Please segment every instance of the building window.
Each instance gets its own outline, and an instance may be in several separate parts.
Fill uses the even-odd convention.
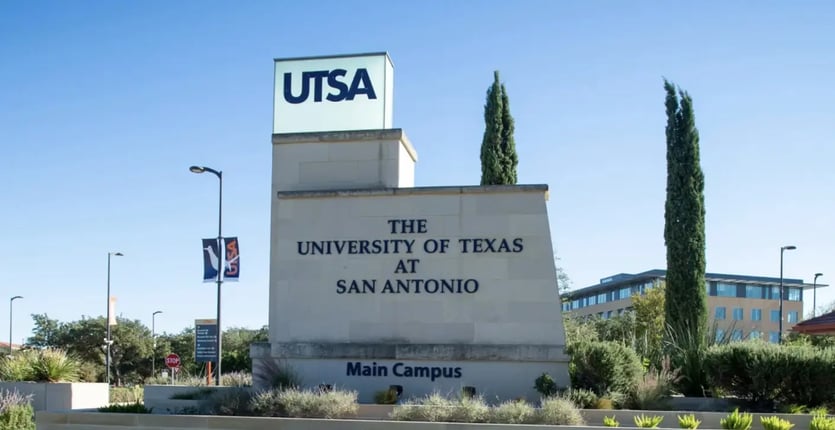
[[[604,294],[599,294],[597,297],[597,302],[598,304],[602,304],[607,302],[607,297],[606,293],[602,293]]]
[[[788,300],[791,301],[802,301],[802,289],[793,287],[788,289]]]
[[[762,309],[757,308],[753,308],[751,312],[751,320],[754,321],[761,321],[762,317]]]
[[[771,310],[770,313],[770,318],[771,322],[780,322],[780,314],[779,310]]]
[[[728,297],[737,297],[737,287],[735,284],[731,284],[719,282],[717,285],[717,296]]]
[[[624,309],[621,308],[617,310],[618,317],[619,316],[620,316],[624,313]]]
[[[715,319],[718,320],[725,320],[726,316],[726,308],[724,307],[716,307],[715,312]]]
[[[746,298],[753,299],[762,299],[764,291],[762,286],[758,285],[746,285]]]
[[[780,288],[778,287],[772,287],[771,290],[771,294],[770,299],[777,300],[779,300],[780,296]]]
[[[581,308],[580,300],[578,299],[572,301],[572,309],[577,309]]]
[[[597,298],[597,296],[591,296],[587,298],[589,307],[597,304],[596,300]]]
[[[736,321],[742,321],[744,318],[744,312],[743,308],[738,307],[733,309],[733,319]]]
[[[798,321],[798,316],[799,316],[797,311],[790,311],[792,312],[788,312],[788,323],[797,323]]]
[[[779,333],[777,332],[772,331],[770,332],[769,333],[769,342],[774,343],[779,343],[780,337]]]
[[[631,287],[620,288],[619,298],[622,299],[626,299],[631,297]]]
[[[734,329],[732,333],[731,341],[741,341],[743,338],[743,334],[741,329]]]
[[[609,311],[607,311],[606,318],[609,319],[613,317],[613,311],[611,310]]]
[[[722,328],[718,328],[716,329],[715,338],[717,343],[722,343],[724,340],[725,336],[725,332]]]
[[[761,332],[759,331],[753,330],[755,331],[751,331],[749,335],[749,339],[756,340],[760,339],[761,337]]]

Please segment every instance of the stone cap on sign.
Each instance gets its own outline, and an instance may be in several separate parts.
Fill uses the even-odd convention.
[[[418,160],[417,152],[401,128],[389,129],[352,130],[338,131],[308,132],[290,133],[280,133],[272,135],[272,145],[287,144],[318,143],[353,143],[365,141],[388,141],[399,140],[414,162]]]
[[[268,343],[252,344],[250,350],[252,358],[274,358],[339,359],[419,360],[456,361],[511,361],[534,362],[558,362],[569,361],[562,345],[500,345],[486,344],[480,345],[444,344],[397,344],[375,343],[325,343],[306,342]]]
[[[545,199],[548,200],[548,184],[527,184],[525,185],[502,185],[480,186],[441,186],[401,188],[357,189],[333,190],[291,191],[281,191],[277,193],[278,197],[284,199],[316,198],[331,197],[360,197],[383,196],[400,196],[437,194],[473,194],[484,193],[491,194],[522,192],[541,192],[545,194]]]

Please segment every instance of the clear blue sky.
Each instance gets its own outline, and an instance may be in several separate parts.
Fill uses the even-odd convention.
[[[664,268],[663,215],[666,171],[662,77],[668,77],[693,95],[706,183],[707,271],[778,277],[780,245],[798,245],[786,256],[785,275],[810,281],[814,272],[825,272],[821,282],[835,283],[835,129],[835,3],[828,1],[697,2],[612,1],[429,1],[413,2],[152,1],[128,2],[5,1],[0,4],[0,202],[2,298],[21,293],[26,299],[15,302],[15,342],[31,334],[31,313],[46,313],[63,321],[105,314],[107,251],[126,253],[112,262],[112,293],[118,297],[117,314],[150,322],[152,312],[158,309],[157,331],[176,331],[215,314],[215,285],[202,283],[201,238],[216,235],[217,179],[188,172],[188,165],[201,164],[224,170],[224,234],[241,238],[242,279],[224,287],[224,325],[259,327],[267,322],[273,57],[388,51],[395,65],[394,125],[404,129],[419,153],[417,186],[478,184],[484,94],[497,68],[508,89],[516,125],[520,183],[548,183],[551,231],[560,262],[577,287],[587,286],[610,274]],[[835,301],[835,286],[819,292],[818,304]],[[0,338],[7,340],[8,318],[0,311]]]

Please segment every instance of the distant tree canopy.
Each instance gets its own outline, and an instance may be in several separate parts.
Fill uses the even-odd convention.
[[[105,346],[106,330],[104,317],[92,318],[84,317],[80,320],[65,323],[50,318],[45,314],[32,315],[34,323],[32,336],[28,338],[25,348],[60,348],[81,359],[84,364],[83,379],[89,381],[105,381]],[[111,353],[112,364],[111,375],[116,384],[139,383],[151,376],[153,343],[151,330],[138,320],[117,318],[117,325],[111,327],[112,340]],[[237,327],[231,327],[224,330],[223,339],[223,373],[239,371],[251,372],[251,360],[249,356],[250,343],[267,341],[268,331],[266,327],[256,330]],[[200,375],[203,371],[203,363],[194,362],[194,327],[188,327],[177,333],[157,334],[157,345],[154,354],[157,372],[165,368],[163,358],[170,353],[177,353],[181,359],[181,373],[188,375]]]

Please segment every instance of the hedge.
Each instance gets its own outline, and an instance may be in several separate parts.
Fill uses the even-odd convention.
[[[704,365],[710,384],[724,392],[759,403],[768,403],[775,401],[786,404],[799,404],[813,407],[835,401],[835,348],[820,349],[809,346],[783,346],[767,342],[750,342],[737,342],[711,347],[707,352]]]

